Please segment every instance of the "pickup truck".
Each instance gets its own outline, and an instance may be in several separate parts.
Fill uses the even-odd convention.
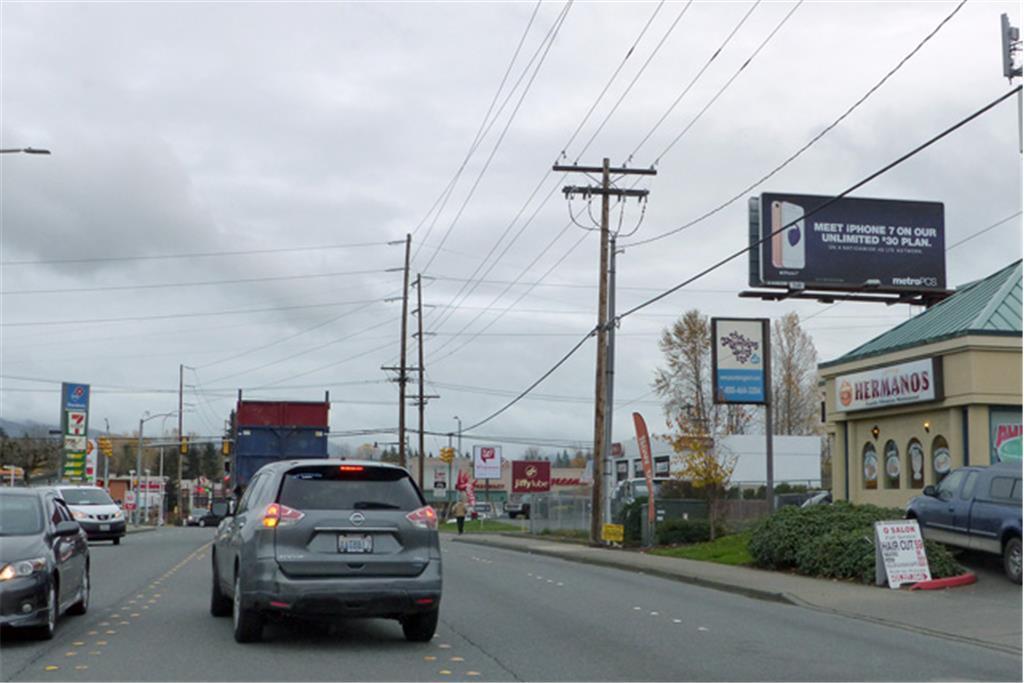
[[[907,504],[906,517],[917,520],[925,537],[948,545],[985,552],[1002,556],[1005,573],[1010,580],[1021,584],[1022,469],[1020,461],[1000,463],[987,467],[966,467],[953,470],[936,485],[925,486],[922,495],[914,498]]]
[[[509,518],[514,519],[521,515],[526,519],[530,519],[530,512],[531,506],[529,494],[518,497],[514,497],[504,504],[504,511],[508,514]]]

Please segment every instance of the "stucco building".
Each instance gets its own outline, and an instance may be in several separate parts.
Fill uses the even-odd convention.
[[[832,460],[833,497],[857,502],[902,507],[906,501],[953,468],[1021,458],[1022,354],[1022,271],[1020,260],[995,273],[961,288],[953,296],[844,355],[818,366],[824,385],[826,432]]]

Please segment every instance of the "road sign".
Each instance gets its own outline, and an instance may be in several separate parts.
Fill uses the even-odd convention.
[[[129,490],[125,493],[124,500],[124,508],[130,511],[135,509],[135,491]]]
[[[624,525],[616,524],[603,524],[602,528],[601,541],[622,543],[624,540]]]
[[[434,468],[434,479],[433,488],[436,490],[446,490],[447,488],[446,470],[439,468]]]
[[[482,446],[478,445],[474,447],[474,478],[479,479],[496,479],[501,478],[501,465],[502,459],[500,446]]]

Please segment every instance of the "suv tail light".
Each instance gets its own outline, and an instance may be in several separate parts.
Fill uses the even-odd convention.
[[[262,523],[264,527],[273,528],[294,523],[300,520],[305,516],[303,512],[299,511],[278,503],[272,503],[266,507]]]
[[[437,529],[437,514],[434,508],[428,505],[407,514],[406,516],[408,520],[418,527],[426,529]]]

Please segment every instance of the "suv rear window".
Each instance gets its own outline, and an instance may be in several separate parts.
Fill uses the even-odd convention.
[[[342,466],[305,466],[289,470],[284,476],[278,500],[281,504],[299,510],[336,510],[387,509],[411,511],[425,505],[411,478],[403,470],[382,467]]]

